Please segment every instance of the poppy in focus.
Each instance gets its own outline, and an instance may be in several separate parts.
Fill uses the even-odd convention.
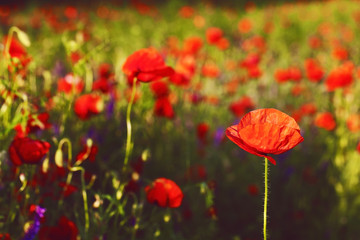
[[[260,109],[249,112],[242,118],[238,125],[234,125],[226,129],[226,134],[229,139],[246,151],[255,155],[267,158],[272,163],[276,166],[276,161],[271,157],[266,154],[281,154],[291,149],[303,141],[304,139],[300,134],[300,128],[294,119],[281,111],[270,108],[268,109]]]

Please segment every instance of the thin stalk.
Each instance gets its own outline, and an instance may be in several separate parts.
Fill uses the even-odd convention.
[[[77,171],[81,171],[81,179],[82,193],[84,209],[85,229],[84,232],[84,237],[86,240],[89,227],[89,213],[88,206],[86,189],[85,182],[85,176],[84,178],[85,171],[83,167],[78,166],[76,167],[72,167],[71,170],[73,172]]]
[[[134,78],[133,83],[132,91],[129,103],[127,107],[126,119],[127,131],[126,150],[123,168],[123,171],[125,171],[131,153],[132,147],[131,136],[132,138],[132,128],[130,116],[131,112],[131,110],[135,96],[136,92],[136,86],[137,78]]]
[[[264,179],[265,184],[265,188],[264,205],[263,222],[263,230],[264,240],[268,239],[267,238],[267,210],[268,192],[268,161],[265,157],[265,181]]]

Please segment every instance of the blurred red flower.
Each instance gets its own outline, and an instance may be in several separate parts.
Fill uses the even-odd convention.
[[[262,75],[262,71],[258,66],[254,66],[254,67],[247,68],[248,77],[251,78],[258,78]]]
[[[250,97],[246,96],[244,96],[239,100],[231,103],[229,107],[230,111],[237,117],[242,117],[246,112],[247,111],[253,108],[254,108],[254,104]]]
[[[156,203],[161,207],[165,207],[176,208],[180,206],[183,198],[183,194],[181,189],[180,189],[176,183],[171,180],[164,178],[158,178],[150,185],[145,187],[145,190],[148,202],[152,203]]]
[[[168,97],[161,97],[163,98],[158,98],[155,103],[154,110],[155,115],[161,117],[165,117],[171,119],[173,119],[175,115],[175,113]]]
[[[169,81],[175,85],[184,87],[188,87],[190,84],[190,78],[185,75],[186,74],[176,72],[169,77]]]
[[[342,46],[336,46],[333,51],[332,53],[334,58],[340,60],[347,60],[348,58],[348,54],[349,56],[347,49]]]
[[[260,109],[252,111],[245,115],[241,120],[238,125],[234,125],[226,129],[226,134],[229,139],[246,151],[255,155],[267,158],[271,163],[276,164],[275,160],[266,154],[281,154],[293,148],[304,140],[300,133],[300,129],[295,120],[286,114],[278,110],[269,108],[271,109]]]
[[[203,143],[207,142],[206,141],[207,134],[209,130],[209,125],[207,123],[203,122],[197,125],[197,136],[199,140]]]
[[[283,83],[289,81],[293,81],[297,82],[301,80],[302,76],[301,70],[298,68],[294,67],[290,67],[286,69],[280,69],[276,70],[275,75],[275,79],[276,79],[278,83]]]
[[[27,122],[27,128],[29,133],[34,132],[38,130],[42,130],[47,129],[51,127],[51,123],[48,122],[50,116],[49,113],[45,112],[41,113],[39,113],[39,114],[35,116],[31,115],[30,116]]]
[[[58,185],[60,187],[63,189],[62,191],[62,195],[63,193],[64,197],[68,197],[69,196],[73,193],[77,191],[79,189],[74,185],[70,184],[66,184],[66,182],[59,182]]]
[[[324,113],[320,113],[316,116],[314,124],[318,127],[323,128],[329,131],[333,130],[336,126],[336,124],[335,120],[333,116],[330,112],[322,112]]]
[[[316,105],[312,103],[305,103],[307,104],[303,104],[300,108],[301,113],[305,115],[312,115],[316,113],[317,109]]]
[[[16,39],[12,36],[11,41],[9,47],[9,54],[12,59],[16,59],[20,62],[14,61],[12,61],[10,66],[9,64],[9,71],[13,72],[16,70],[13,68],[25,68],[31,60],[31,57],[29,57],[26,50],[22,44]],[[3,53],[5,54],[6,46],[6,44],[8,40],[8,36],[5,36],[3,41],[4,51]]]
[[[74,111],[79,118],[83,120],[85,120],[89,118],[93,115],[99,114],[104,108],[104,104],[102,99],[101,96],[93,94],[86,94],[79,97],[75,100],[74,107]]]
[[[346,62],[340,66],[332,70],[328,76],[325,81],[326,86],[328,91],[333,91],[338,88],[341,88],[346,87],[352,84],[353,80],[353,75],[354,65],[352,62],[348,61],[349,62]]]
[[[3,234],[0,234],[0,240],[11,240],[10,235],[7,233]]]
[[[211,27],[207,29],[206,34],[206,38],[208,43],[214,45],[221,39],[222,39],[223,35],[223,31],[219,28],[215,27]]]
[[[227,48],[230,46],[230,42],[227,40],[229,39],[227,39],[223,37],[224,38],[222,38],[218,41],[217,41],[216,45],[218,49],[223,50],[229,49]]]
[[[194,37],[190,37],[184,40],[183,52],[186,54],[196,55],[202,47],[203,45],[203,41],[200,37],[196,37],[196,36]]]
[[[318,62],[314,59],[306,59],[305,61],[305,65],[306,75],[309,80],[313,82],[318,82],[323,78],[324,72],[322,68]]]
[[[179,11],[179,15],[184,18],[189,18],[193,16],[195,11],[194,10],[191,6],[185,6],[181,7]]]
[[[70,73],[71,74],[67,74],[64,78],[60,78],[58,81],[58,85],[57,88],[58,92],[63,92],[67,94],[73,93],[77,94],[81,93],[84,87],[84,83],[82,79]]]
[[[250,20],[245,18],[243,19],[241,19],[238,24],[238,29],[240,33],[245,34],[251,31],[252,27],[252,24]]]
[[[50,148],[50,144],[47,142],[39,140],[35,140],[27,137],[19,137],[21,138],[16,138],[12,141],[8,150],[10,158],[10,159],[15,166],[19,166],[23,164],[38,164],[43,158],[46,155]]]
[[[347,118],[347,119],[346,123],[349,130],[354,133],[360,131],[360,115],[358,114],[353,114],[351,115]]]
[[[39,240],[77,240],[78,230],[74,222],[73,222],[63,215],[58,221],[57,225],[55,226],[42,226],[38,234]]]
[[[86,144],[84,144],[83,149],[78,153],[76,157],[76,161],[81,161],[81,162],[86,160],[87,158],[88,160],[89,158],[90,162],[94,162],[97,154],[98,152],[98,146],[94,144],[90,147]]]
[[[220,74],[220,70],[216,64],[212,63],[208,63],[204,64],[201,70],[202,75],[206,77],[213,78],[215,78],[219,76]]]
[[[164,77],[169,76],[174,73],[173,69],[165,64],[163,58],[157,50],[153,48],[144,48],[136,51],[127,58],[122,68],[125,75],[132,79],[136,77],[139,81],[144,82],[148,82]]]
[[[67,6],[64,11],[64,15],[69,19],[73,19],[77,18],[78,14],[78,12],[76,8],[72,6]]]
[[[157,99],[158,98],[165,97],[169,95],[170,91],[168,85],[165,81],[159,80],[157,81],[153,81],[155,82],[150,83],[150,88],[153,93]]]

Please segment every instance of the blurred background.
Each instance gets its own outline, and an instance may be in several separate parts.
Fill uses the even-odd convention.
[[[0,140],[0,236],[21,239],[34,221],[30,206],[35,204],[47,209],[39,231],[32,239],[52,239],[50,233],[63,228],[72,233],[60,239],[139,239],[218,239],[249,240],[262,239],[262,220],[264,185],[264,159],[243,150],[225,137],[226,128],[237,123],[249,111],[261,108],[275,108],[293,117],[299,125],[304,142],[284,154],[273,156],[278,164],[270,164],[268,222],[269,239],[299,240],[308,239],[359,239],[360,207],[359,175],[360,171],[360,99],[356,97],[360,91],[360,34],[360,6],[358,1],[141,1],[62,1],[56,4],[40,1],[13,1],[0,5],[0,31],[2,55],[0,73],[0,116],[2,121]],[[132,80],[124,74],[122,67],[127,58],[138,49],[155,48],[163,58],[166,65],[174,68],[175,74],[150,83],[138,83],[131,113],[133,147],[128,165],[124,164],[127,132],[127,110],[133,89]],[[18,134],[17,123],[28,128],[31,117],[41,122],[41,127],[27,133],[29,137],[49,142],[51,146],[47,158],[36,165],[14,165],[9,155],[9,148]],[[163,208],[149,202],[144,188],[160,177],[174,180],[183,192],[184,198],[179,208]],[[96,94],[104,108],[84,118],[75,111],[75,100],[86,94]],[[82,179],[86,182],[90,228],[86,230]],[[68,160],[78,158],[85,173],[70,173]],[[10,45],[10,63],[5,52],[10,31],[18,42]],[[60,199],[55,197],[61,191],[69,190],[71,185],[73,190]],[[67,138],[72,146],[59,147],[61,140]],[[65,228],[58,220],[64,215],[69,221]],[[64,152],[61,161],[54,154],[60,148]],[[45,120],[40,116],[43,112],[48,114]]]

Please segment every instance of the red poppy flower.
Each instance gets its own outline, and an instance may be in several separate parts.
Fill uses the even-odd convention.
[[[230,44],[231,43],[227,40],[229,39],[227,39],[223,37],[224,38],[222,38],[218,41],[217,41],[216,45],[218,49],[223,50],[229,49],[228,48]]]
[[[64,15],[69,19],[74,19],[78,16],[78,12],[76,8],[72,6],[67,6],[64,11]]]
[[[347,49],[341,46],[336,46],[333,51],[333,53],[332,53],[334,58],[340,60],[347,60],[348,58],[349,53],[348,53]]]
[[[259,63],[261,59],[261,56],[258,54],[250,53],[252,54],[248,54],[244,60],[240,62],[240,67],[244,68],[248,68],[257,66]]]
[[[187,77],[190,78],[195,74],[196,68],[196,59],[191,55],[186,55],[186,56],[179,58],[179,59],[176,64],[176,72],[183,74]]]
[[[3,234],[0,234],[0,240],[11,240],[10,235],[7,233]]]
[[[356,133],[354,132],[359,132],[360,130],[360,115],[358,114],[353,114],[349,116],[346,122],[348,128],[351,132]]]
[[[83,120],[85,120],[89,118],[93,115],[98,114],[103,110],[104,106],[103,100],[102,99],[99,95],[89,94],[85,94],[76,99],[74,105],[74,111],[79,118]]]
[[[90,147],[86,144],[85,143],[83,148],[76,157],[76,161],[82,161],[80,162],[87,160],[85,159],[89,159],[91,161],[89,162],[94,162],[97,154],[98,152],[98,146],[94,145],[94,144]]]
[[[262,74],[262,73],[261,69],[257,66],[252,66],[254,67],[247,68],[248,77],[251,78],[259,78]]]
[[[357,145],[356,149],[359,154],[360,154],[360,141]]]
[[[176,183],[171,180],[164,178],[158,178],[153,182],[151,186],[150,185],[145,187],[145,190],[148,202],[152,203],[156,203],[161,207],[165,207],[176,208],[180,206],[183,198],[183,194],[181,189],[180,189]]]
[[[9,151],[10,158],[14,165],[19,166],[23,164],[38,164],[43,158],[49,150],[50,149],[50,145],[49,143],[44,141],[36,140],[27,137],[23,137],[21,138],[15,138],[12,142],[10,146],[8,151]]]
[[[168,86],[166,82],[159,80],[151,83],[150,88],[153,93],[157,99],[158,98],[165,97],[169,95],[170,91]]]
[[[37,121],[33,116],[30,116],[27,122],[27,127],[29,130],[29,132],[34,132],[38,130],[42,130],[47,129],[51,127],[51,123],[48,122],[50,116],[49,113],[45,112],[41,113],[39,113],[36,117]]]
[[[235,102],[232,102],[229,107],[230,111],[237,117],[239,117],[243,116],[246,112],[247,111],[253,108],[254,108],[254,104],[250,97],[246,96],[243,96],[241,99]]]
[[[206,38],[208,43],[211,44],[216,44],[223,36],[223,31],[219,28],[213,27],[211,27],[207,29],[206,34]]]
[[[318,127],[323,128],[329,131],[333,130],[336,126],[336,124],[335,120],[333,116],[330,112],[322,112],[324,113],[319,113],[316,117],[314,124]]]
[[[238,24],[238,29],[240,33],[245,34],[251,31],[252,27],[252,24],[250,20],[245,18],[243,19],[241,19]]]
[[[122,68],[123,72],[131,79],[136,77],[139,81],[144,82],[149,82],[157,79],[163,77],[169,76],[175,72],[171,67],[165,65],[163,58],[154,48],[144,48],[146,49],[141,49],[135,52],[127,58]]]
[[[163,98],[158,98],[155,103],[154,110],[155,115],[161,117],[165,117],[171,119],[173,119],[175,115],[173,108],[168,98],[169,97],[161,97]]]
[[[267,158],[271,163],[276,164],[275,160],[266,154],[281,154],[293,148],[304,140],[300,133],[300,129],[295,120],[286,114],[276,109],[260,109],[249,112],[242,118],[238,125],[234,125],[226,129],[226,134],[229,139],[243,149],[255,155]]]
[[[206,77],[213,78],[215,78],[219,76],[220,74],[220,70],[216,64],[212,63],[208,63],[204,64],[201,70],[202,75]]]
[[[71,52],[69,57],[72,64],[76,64],[82,57],[82,54],[76,51],[75,52]]]
[[[316,49],[321,47],[322,43],[321,39],[315,36],[313,36],[309,38],[308,43],[311,48]]]
[[[332,70],[326,79],[325,83],[328,91],[333,91],[338,88],[343,88],[348,86],[352,84],[353,80],[353,76],[354,64],[351,62],[347,62],[342,65]]]
[[[313,82],[318,82],[323,78],[324,72],[322,69],[322,68],[319,63],[318,63],[313,59],[308,59],[305,61],[305,65],[306,75],[309,80]]]
[[[98,90],[103,93],[109,93],[113,88],[114,85],[115,87],[115,83],[105,78],[100,78],[93,82],[92,90],[94,91]]]
[[[77,240],[78,230],[74,222],[73,222],[63,215],[59,220],[56,226],[42,226],[38,234],[39,240]]]
[[[316,105],[315,105],[312,103],[306,103],[308,104],[303,104],[300,108],[301,113],[305,115],[312,115],[316,113],[317,109]]]
[[[203,40],[199,37],[189,37],[191,38],[187,38],[184,42],[183,52],[186,54],[190,54],[193,55],[197,54],[203,45]]]
[[[112,74],[111,69],[111,65],[107,63],[103,63],[99,65],[98,72],[98,76],[101,78],[109,78]]]
[[[197,125],[197,136],[200,141],[204,143],[206,142],[206,137],[209,130],[209,125],[207,123],[203,122]]]
[[[181,7],[179,11],[179,15],[184,18],[189,18],[193,16],[195,11],[194,10],[191,6],[185,6]]]
[[[67,94],[69,94],[73,92],[77,94],[82,92],[82,91],[84,87],[84,83],[82,79],[71,74],[67,74],[64,78],[59,79],[58,84],[58,92],[64,92]]]
[[[288,69],[278,69],[277,71],[276,69],[275,75],[274,73],[275,77],[275,78],[278,83],[282,83],[286,82],[290,80],[290,76],[288,71],[286,70]]]
[[[186,76],[187,75],[180,73],[176,72],[169,77],[169,81],[175,85],[184,87],[188,87],[190,84],[190,78]]]
[[[10,67],[9,65],[9,70],[13,72],[14,70],[14,68],[25,68],[31,60],[31,57],[29,57],[26,50],[20,42],[13,37],[12,36],[11,41],[9,47],[9,53],[11,58],[15,58],[19,60],[19,62],[13,61],[12,62]],[[3,42],[4,46],[6,46],[6,44],[8,40],[8,36],[5,36]],[[4,55],[5,53],[5,48],[4,49]]]

